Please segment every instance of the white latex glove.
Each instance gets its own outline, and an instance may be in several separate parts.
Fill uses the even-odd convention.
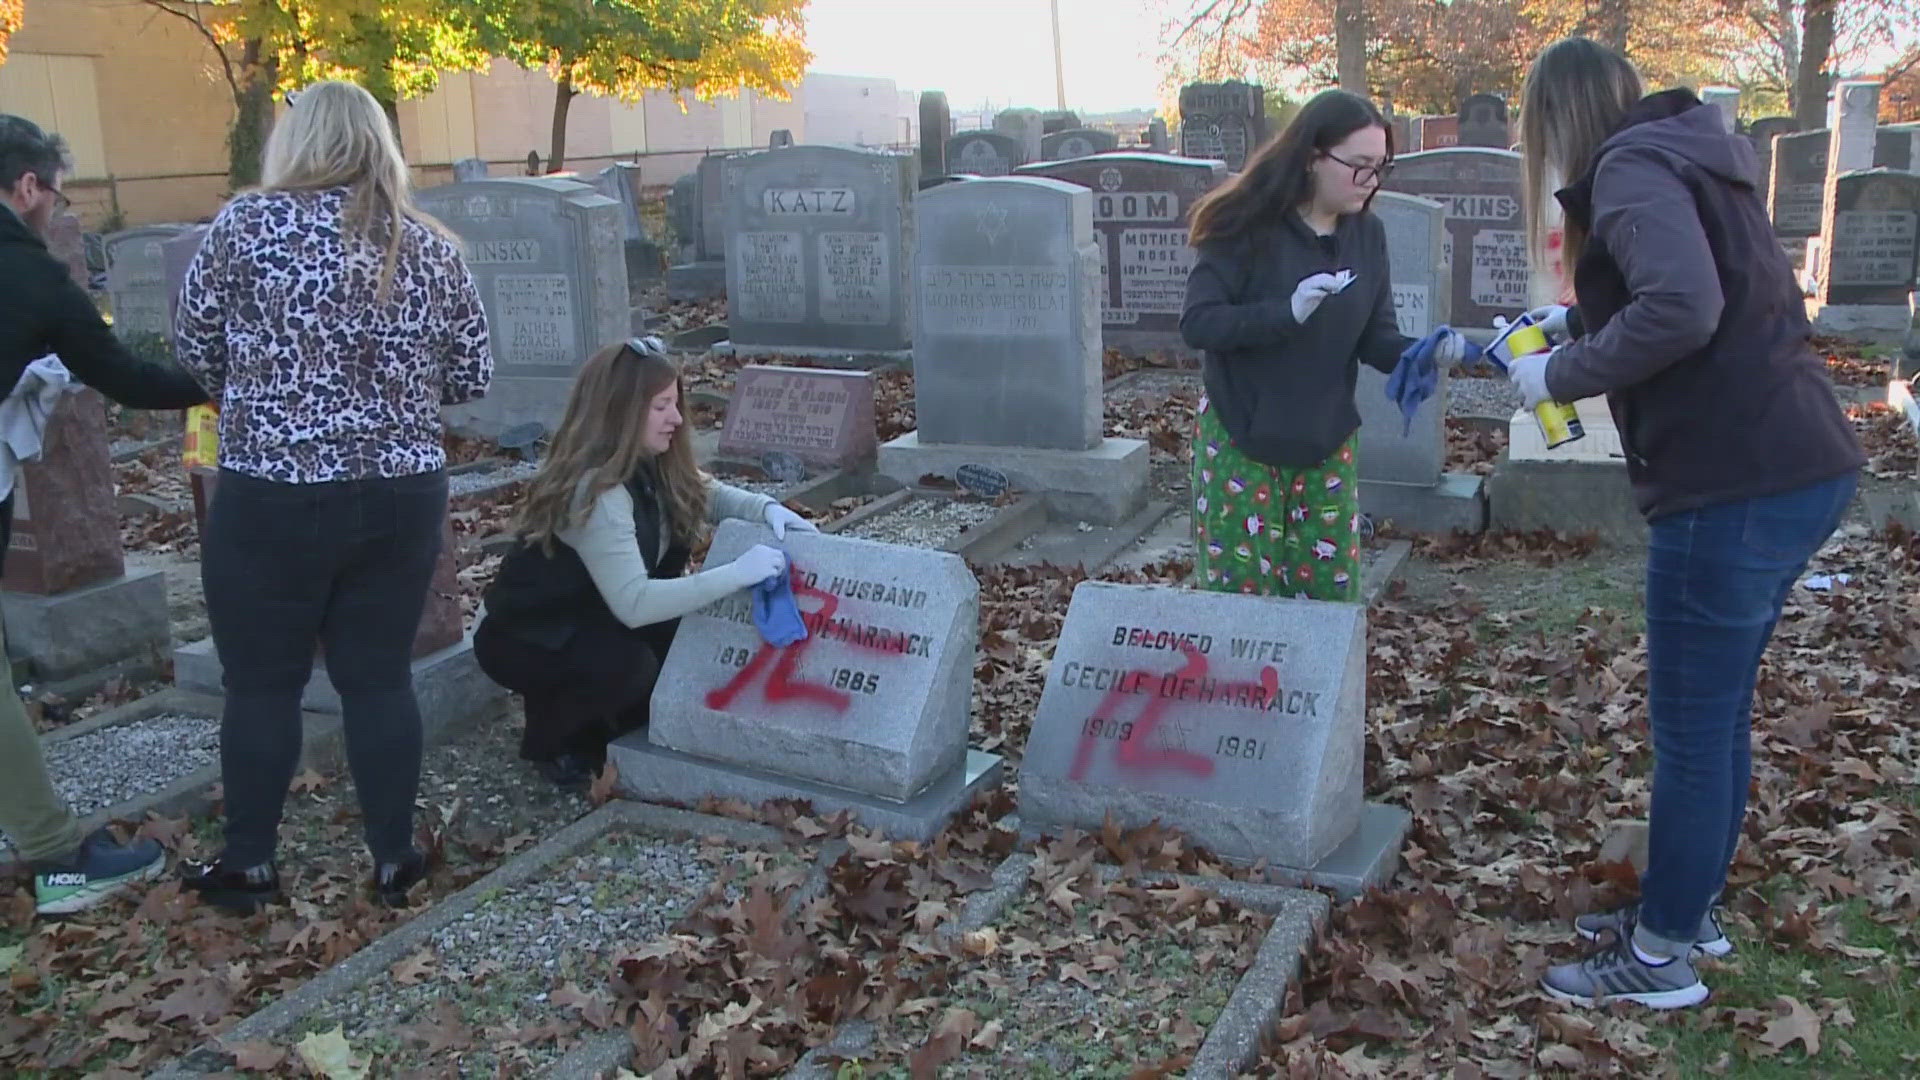
[[[776,501],[768,505],[764,513],[765,521],[771,529],[777,541],[784,541],[788,528],[801,532],[818,532],[817,527],[803,516],[796,513]]]
[[[1522,394],[1525,408],[1531,409],[1539,403],[1551,399],[1547,381],[1547,372],[1550,362],[1558,350],[1553,350],[1515,358],[1507,363],[1509,380]]]
[[[1436,366],[1443,370],[1448,370],[1461,362],[1468,350],[1468,342],[1461,333],[1449,328],[1436,345],[1434,356]]]
[[[735,559],[730,566],[739,569],[743,579],[755,584],[785,573],[788,559],[780,550],[761,544],[750,548]]]
[[[1290,299],[1291,311],[1296,322],[1303,324],[1326,298],[1343,290],[1354,278],[1349,270],[1338,273],[1321,273],[1308,276],[1300,281]]]
[[[1527,313],[1529,319],[1552,339],[1564,340],[1569,333],[1568,320],[1568,307],[1555,304],[1537,308]]]

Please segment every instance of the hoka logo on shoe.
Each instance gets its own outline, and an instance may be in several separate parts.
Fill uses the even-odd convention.
[[[44,878],[49,887],[76,887],[88,884],[88,876],[83,873],[57,873],[48,875]]]

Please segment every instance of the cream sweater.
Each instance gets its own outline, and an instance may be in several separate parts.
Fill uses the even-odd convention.
[[[579,525],[558,532],[556,537],[576,550],[611,613],[628,628],[649,625],[686,615],[735,591],[756,585],[731,563],[711,567],[684,577],[656,580],[650,578],[635,535],[635,515],[631,493],[621,484],[602,492]],[[709,524],[729,517],[759,522],[774,499],[727,485],[707,477]],[[659,556],[664,554],[671,538],[663,527]]]

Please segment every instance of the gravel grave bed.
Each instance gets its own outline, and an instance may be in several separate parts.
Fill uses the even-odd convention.
[[[1116,387],[1108,393],[1111,400],[1141,399],[1145,398],[1164,399],[1180,393],[1198,396],[1203,390],[1203,385],[1199,372],[1146,371],[1135,374],[1122,386]]]
[[[875,517],[866,519],[841,532],[840,535],[910,546],[944,548],[969,530],[990,520],[1000,509],[991,502],[967,499],[915,497]]]
[[[759,478],[723,471],[712,471],[715,479],[732,487],[759,494],[780,498],[800,484]]]
[[[1503,419],[1511,417],[1522,405],[1522,398],[1518,390],[1504,377],[1484,377],[1454,376],[1447,381],[1447,414],[1454,417],[1481,416]]]
[[[553,1021],[577,1021],[595,1005],[610,1008],[612,998],[601,990],[615,961],[628,950],[661,936],[711,888],[738,851],[617,829],[551,866],[532,882],[487,897],[481,906],[433,934],[431,944],[383,974],[337,996],[301,1021],[285,1038],[290,1046],[306,1035],[339,1029],[356,1052],[379,1062],[382,1075],[399,1076],[457,1064],[458,1075],[524,1075],[557,1062],[588,1029],[574,1024],[564,1033]]]
[[[160,790],[184,776],[218,762],[219,720],[168,712],[104,728],[70,739],[44,743],[43,750],[48,771],[57,789],[77,816],[84,816],[135,797]]]
[[[893,1020],[879,1029],[865,1076],[903,1079],[923,1074],[909,1067],[908,1056],[946,1033],[956,1035],[938,1056],[938,1076],[1073,1077],[1122,1078],[1197,1051],[1261,946],[1272,917],[1223,901],[1190,886],[1099,882],[1090,853],[1050,873],[1044,868],[1005,914],[962,944],[973,956],[941,997],[904,1002]]]
[[[537,462],[518,461],[493,469],[452,474],[448,476],[449,497],[458,497],[493,487],[531,478],[538,473],[539,466]]]

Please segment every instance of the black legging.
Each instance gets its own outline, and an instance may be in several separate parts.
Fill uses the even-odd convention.
[[[584,621],[563,648],[551,651],[512,635],[486,619],[475,632],[475,657],[484,673],[498,684],[524,696],[526,717],[520,756],[531,761],[549,761],[564,753],[576,754],[596,765],[604,760],[608,741],[647,725],[650,698],[679,619],[630,630],[602,617]]]
[[[398,862],[412,854],[412,808],[418,788],[422,744],[421,717],[411,682],[411,651],[443,539],[448,490],[444,473],[311,484],[281,484],[222,470],[202,541],[202,584],[227,692],[220,744],[226,815],[224,862],[236,868],[254,865],[273,857],[284,802],[303,744],[300,698],[313,670],[316,644],[324,645],[327,674],[340,696],[348,762],[363,813],[366,843],[377,862]]]

